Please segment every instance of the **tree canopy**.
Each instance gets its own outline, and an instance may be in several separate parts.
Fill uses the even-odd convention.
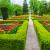
[[[36,0],[30,0],[30,7],[34,14],[38,14],[41,15],[45,14],[50,13],[50,2],[48,2],[45,0],[40,0],[42,1]]]
[[[22,6],[21,6],[17,4],[13,4],[9,1],[11,0],[0,0],[0,8],[3,7],[9,8],[8,9],[9,16],[10,15],[14,15],[15,13],[15,11],[17,11],[19,15],[20,14],[22,13]],[[0,9],[0,13],[1,15],[1,11]]]

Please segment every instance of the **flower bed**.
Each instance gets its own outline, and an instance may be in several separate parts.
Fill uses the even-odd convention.
[[[50,21],[46,20],[48,21],[40,21],[40,22],[46,29],[46,30],[50,32]]]
[[[13,28],[19,25],[17,24],[5,25],[1,24],[0,27],[2,30],[7,31],[12,31],[10,30],[15,29]]]
[[[19,21],[13,20],[2,20],[1,22],[0,20],[1,24],[0,22],[0,29],[1,27],[0,34],[2,31],[2,33],[6,32],[7,33],[11,33],[11,30],[13,34],[15,30],[16,32],[18,28],[18,27],[22,25],[23,23],[23,21]]]

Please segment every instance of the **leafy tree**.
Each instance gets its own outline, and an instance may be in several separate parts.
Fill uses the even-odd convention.
[[[47,13],[49,13],[50,15],[50,2],[48,2],[47,5]]]
[[[41,1],[39,7],[39,15],[42,15],[47,13],[47,2],[45,1]]]
[[[37,14],[38,9],[37,4],[38,6],[37,1],[38,0],[30,0],[30,7],[34,14]]]
[[[4,20],[6,20],[8,17],[8,8],[10,1],[11,0],[0,0],[0,9]]]
[[[13,15],[14,15],[14,5],[10,3],[8,7],[8,12],[10,16]]]
[[[18,5],[19,4],[14,4],[14,12],[16,16],[19,15],[23,14],[22,13],[22,6]]]
[[[33,10],[33,0],[30,0],[30,9]]]
[[[47,14],[49,9],[50,9],[50,7],[46,1],[47,0],[40,0],[42,1],[36,0],[30,0],[30,4],[31,6],[30,7],[32,11],[33,9],[33,13],[35,14],[44,15],[42,14]],[[32,7],[33,7],[33,8],[32,9]]]

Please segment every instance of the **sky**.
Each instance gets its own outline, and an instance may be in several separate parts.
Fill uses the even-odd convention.
[[[10,1],[14,4],[15,3],[16,4],[23,5],[23,1],[25,0],[12,0]],[[28,5],[29,4],[29,0],[27,0]]]
[[[15,4],[13,3],[21,5],[22,7],[23,3],[24,0],[11,0],[12,3]],[[27,0],[28,5],[29,4],[29,0]],[[50,0],[46,0],[48,3]]]
[[[49,2],[50,0],[46,0]]]
[[[48,3],[50,0],[46,0]],[[38,0],[40,1],[42,0]]]

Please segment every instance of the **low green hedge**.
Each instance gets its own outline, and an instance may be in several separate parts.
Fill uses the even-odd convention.
[[[41,47],[41,50],[50,50],[50,33],[41,25],[43,24],[41,24],[36,20],[34,20],[34,25],[38,36]]]
[[[24,50],[26,41],[27,29],[28,25],[28,21],[26,21],[21,25],[23,26],[20,26],[17,32],[15,33],[17,34],[0,34],[0,50]]]

